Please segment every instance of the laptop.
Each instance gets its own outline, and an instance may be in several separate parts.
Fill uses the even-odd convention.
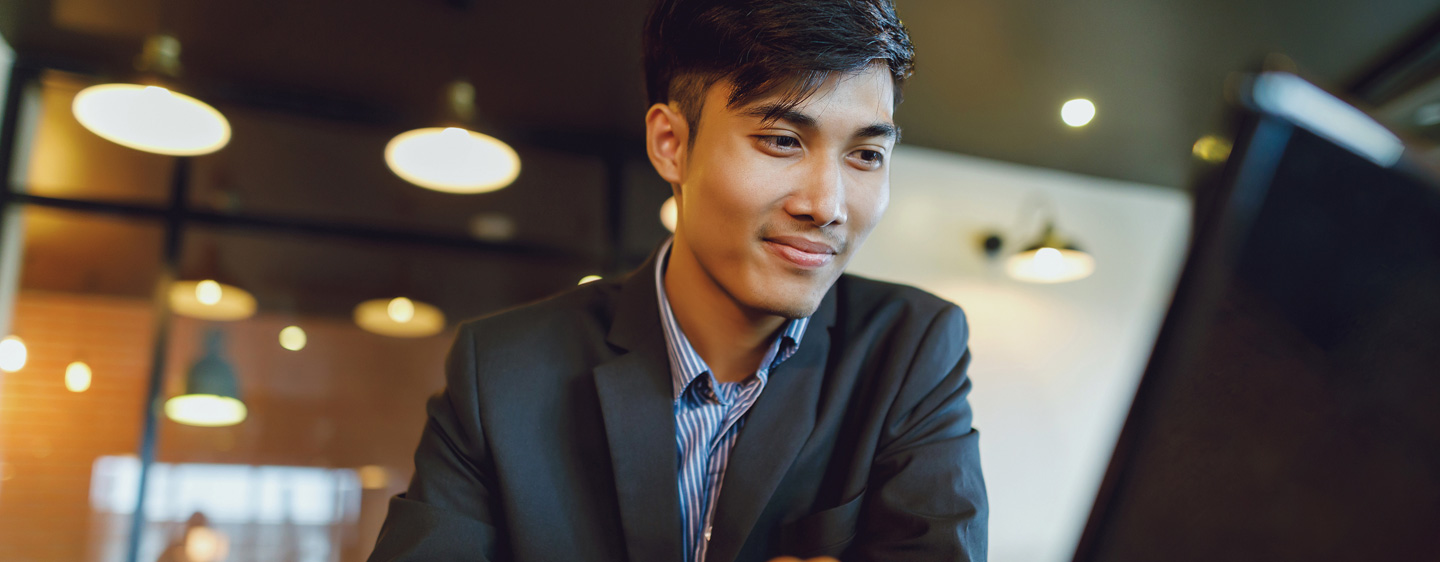
[[[1236,91],[1234,148],[1224,166],[1198,182],[1191,250],[1075,554],[1075,561],[1193,561],[1440,560],[1440,187],[1435,176],[1398,137],[1364,113],[1292,73],[1260,72],[1246,78]]]

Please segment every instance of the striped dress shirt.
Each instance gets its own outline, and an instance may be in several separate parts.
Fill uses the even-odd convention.
[[[772,370],[795,353],[808,323],[809,317],[788,321],[771,345],[754,376],[737,383],[719,383],[690,343],[675,319],[662,281],[673,239],[664,244],[655,271],[658,298],[672,376],[677,433],[678,481],[682,523],[682,547],[686,562],[703,562],[708,548],[716,502],[733,445],[748,411],[762,392]]]

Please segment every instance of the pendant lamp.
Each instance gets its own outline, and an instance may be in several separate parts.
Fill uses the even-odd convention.
[[[354,308],[354,321],[361,328],[376,334],[394,337],[407,338],[427,337],[443,331],[445,324],[445,317],[442,311],[433,305],[401,296],[401,297],[368,300],[361,303]]]
[[[390,141],[385,150],[385,159],[391,170],[404,180],[424,188],[449,193],[468,194],[494,191],[508,186],[519,175],[520,163],[518,155],[509,145],[493,137],[471,130],[475,109],[475,89],[471,83],[460,80],[451,83],[447,90],[445,123],[441,126],[416,129],[399,134]]]
[[[168,295],[171,308],[175,313],[192,318],[215,321],[233,321],[246,319],[256,314],[257,302],[253,295],[240,287],[222,282],[231,278],[223,273],[220,264],[218,247],[212,242],[204,251],[197,276],[188,280],[173,281]]]
[[[174,36],[159,34],[147,38],[143,51],[136,61],[136,67],[143,76],[134,83],[109,83],[89,87],[76,94],[71,111],[84,127],[103,138],[133,149],[165,155],[192,156],[207,154],[220,149],[228,143],[231,133],[230,125],[224,116],[213,107],[197,99],[176,91],[170,83],[180,72],[180,43]]]
[[[1061,237],[1056,233],[1053,222],[1048,222],[1039,238],[1020,252],[1006,259],[1006,271],[1012,278],[1022,281],[1037,283],[1058,283],[1078,280],[1090,276],[1095,268],[1093,257],[1079,248],[1071,241]]]
[[[223,358],[224,334],[216,329],[206,334],[204,354],[187,372],[184,394],[173,397],[166,401],[164,408],[167,417],[179,423],[195,426],[212,427],[235,425],[246,419],[248,411],[239,394],[238,379],[232,366]]]

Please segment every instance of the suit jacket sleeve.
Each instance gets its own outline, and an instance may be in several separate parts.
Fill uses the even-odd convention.
[[[497,530],[495,505],[497,486],[480,423],[476,375],[475,337],[470,325],[463,325],[446,359],[447,388],[427,401],[428,419],[415,454],[415,473],[406,492],[391,498],[388,513],[369,562],[381,562],[467,560],[496,560],[505,557]]]
[[[979,460],[978,433],[972,427],[972,412],[967,399],[971,384],[966,373],[970,358],[967,326],[963,312],[952,304],[935,317],[922,340],[884,425],[863,504],[858,538],[844,558],[848,561],[912,560],[917,561],[982,561],[986,559],[988,504]]]

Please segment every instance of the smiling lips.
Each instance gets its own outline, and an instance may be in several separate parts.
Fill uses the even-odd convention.
[[[833,261],[837,252],[836,249],[822,242],[818,242],[795,236],[778,236],[764,239],[765,247],[773,253],[798,267],[809,269],[819,268],[829,264]]]

